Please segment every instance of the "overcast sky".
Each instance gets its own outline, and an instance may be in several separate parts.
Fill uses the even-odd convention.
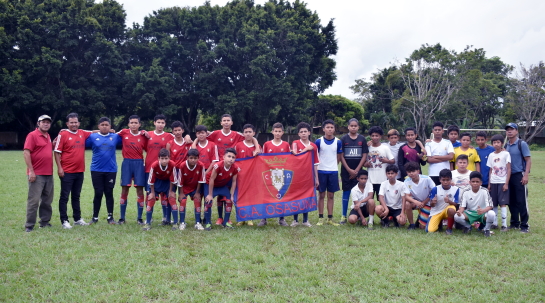
[[[395,58],[403,59],[409,56],[411,52],[426,43],[431,44],[441,43],[445,48],[462,51],[467,44],[484,49],[489,57],[498,56],[506,63],[517,66],[521,63],[527,65],[545,61],[545,1],[506,1],[502,0],[488,1],[473,0],[441,1],[404,0],[386,1],[310,0],[306,2],[309,9],[318,13],[324,25],[334,17],[339,49],[336,59],[337,80],[325,93],[330,94],[339,94],[352,99],[354,96],[349,88],[359,78],[369,78],[371,74],[390,65]],[[127,14],[127,23],[129,27],[134,22],[142,24],[144,17],[161,8],[176,6],[198,6],[204,4],[203,0],[117,0],[123,4]],[[210,0],[212,5],[224,6],[227,0]],[[255,0],[258,4],[267,2],[264,0]]]

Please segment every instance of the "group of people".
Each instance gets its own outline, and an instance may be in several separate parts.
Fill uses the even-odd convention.
[[[494,135],[489,146],[486,132],[477,132],[475,139],[478,147],[471,147],[472,135],[452,125],[447,128],[448,139],[443,139],[444,125],[440,122],[433,123],[433,137],[423,145],[417,138],[416,129],[410,127],[405,130],[406,143],[399,143],[400,133],[394,128],[387,133],[388,142],[381,142],[383,130],[375,125],[368,130],[370,141],[359,133],[359,120],[351,119],[348,123],[349,132],[340,139],[335,137],[336,124],[330,119],[322,123],[323,136],[312,143],[312,127],[303,121],[296,126],[299,138],[290,144],[282,139],[284,131],[282,123],[275,123],[272,129],[273,139],[260,146],[255,138],[255,127],[247,123],[240,133],[231,130],[232,117],[226,114],[221,117],[221,129],[210,132],[204,125],[196,125],[196,140],[182,134],[186,131],[183,123],[176,121],[171,124],[171,133],[165,132],[166,120],[164,114],[154,117],[155,131],[142,131],[140,118],[135,115],[129,117],[128,128],[115,133],[108,118],[101,118],[95,131],[80,130],[78,114],[72,113],[65,118],[67,127],[52,141],[48,133],[52,119],[45,114],[38,118],[37,129],[28,135],[23,148],[29,184],[25,230],[30,233],[34,228],[38,211],[40,228],[51,227],[53,191],[53,156],[56,163],[61,186],[59,205],[60,220],[63,228],[72,229],[67,211],[69,198],[72,206],[74,225],[98,224],[102,198],[106,200],[107,224],[125,224],[129,190],[133,185],[136,189],[137,223],[143,225],[143,230],[151,230],[154,205],[160,199],[162,210],[162,225],[170,225],[173,230],[184,230],[187,226],[185,213],[188,197],[193,200],[195,220],[194,229],[212,230],[212,203],[216,197],[217,216],[215,224],[228,228],[234,227],[230,219],[239,169],[235,159],[254,157],[261,153],[314,152],[314,178],[318,194],[318,225],[362,224],[372,230],[376,213],[382,227],[407,225],[410,230],[420,228],[430,232],[441,231],[446,224],[446,233],[451,235],[454,226],[468,233],[475,227],[489,237],[497,227],[502,231],[517,229],[525,233],[529,232],[526,187],[531,166],[530,152],[527,144],[518,138],[518,127],[514,122],[505,125],[507,140],[501,135]],[[91,176],[94,189],[93,214],[89,224],[81,217],[80,198],[85,168],[85,148],[92,148]],[[115,221],[113,191],[117,177],[116,149],[119,145],[122,149],[120,212],[119,220]],[[333,219],[334,193],[341,190],[339,183],[339,162],[342,188],[342,212],[340,222]],[[301,225],[310,227],[308,213],[304,213]],[[295,215],[290,226],[299,226],[299,216]],[[286,219],[280,216],[277,224],[288,227]],[[421,174],[422,166],[428,164],[428,176]],[[507,226],[507,205],[511,213],[511,223]],[[253,221],[242,221],[236,225],[253,225]],[[263,219],[256,225],[265,226],[268,220]],[[323,215],[327,205],[327,220]],[[497,219],[501,214],[501,228]]]

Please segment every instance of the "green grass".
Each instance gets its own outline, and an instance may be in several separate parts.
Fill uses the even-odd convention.
[[[545,299],[544,223],[543,186],[545,178],[545,152],[533,152],[533,167],[529,185],[531,233],[510,232],[494,234],[490,239],[476,233],[464,235],[458,230],[450,237],[442,233],[426,234],[422,231],[409,232],[404,229],[383,229],[377,226],[373,232],[356,226],[297,228],[276,226],[273,220],[264,228],[246,226],[232,230],[214,229],[210,232],[200,232],[191,228],[182,232],[156,226],[150,232],[143,232],[136,222],[135,192],[131,191],[126,226],[110,226],[105,223],[105,204],[98,225],[63,230],[59,222],[58,205],[58,177],[56,183],[52,228],[24,233],[27,187],[22,152],[0,152],[2,207],[0,211],[2,234],[0,269],[0,302],[307,302],[418,302],[422,301],[445,302],[537,302]],[[88,221],[92,213],[92,189],[90,176],[87,171],[82,196],[83,217]],[[189,226],[193,225],[192,205],[187,214]],[[338,193],[335,210],[337,220],[341,205]],[[155,222],[159,221],[160,207],[156,207]],[[317,222],[317,213],[311,213],[311,223]],[[114,215],[118,218],[119,207],[117,202]],[[116,187],[115,196],[118,201],[120,188]],[[87,168],[91,158],[87,152]]]

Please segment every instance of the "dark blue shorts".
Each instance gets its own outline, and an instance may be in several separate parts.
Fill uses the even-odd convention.
[[[160,193],[170,194],[169,193],[171,184],[169,180],[157,180],[159,179],[155,180],[154,187],[155,195],[157,195]]]
[[[185,196],[190,197],[193,199],[194,195],[196,194],[196,190],[193,190],[193,191],[189,193]],[[202,197],[203,195],[203,191],[204,187],[203,185],[205,184],[201,184],[200,190],[199,193],[199,195],[200,193]],[[181,187],[180,190],[182,189]]]
[[[134,186],[141,186],[143,187],[147,185],[147,181],[145,177],[145,172],[144,161],[141,159],[124,159],[122,163],[121,172],[121,186],[131,186],[134,181]]]
[[[338,175],[337,173],[322,173],[318,172],[319,186],[319,192],[335,192],[340,190],[339,184]]]
[[[213,192],[213,197],[219,196],[223,196],[227,198],[227,199],[231,199],[231,195],[228,186],[224,186],[222,187],[214,187]],[[207,196],[209,193],[209,185],[207,184],[203,184],[204,186],[204,196]]]
[[[148,172],[146,173],[145,174],[145,181],[146,179],[145,191],[149,193],[150,191],[150,185],[148,184],[149,178],[149,172]]]

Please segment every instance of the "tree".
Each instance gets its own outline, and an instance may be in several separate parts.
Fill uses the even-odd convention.
[[[543,131],[545,127],[545,64],[541,61],[536,65],[530,65],[528,68],[521,64],[516,73],[516,77],[511,80],[511,90],[509,96],[512,108],[519,120],[525,123],[525,132],[521,135],[524,141],[531,142],[534,137]]]
[[[353,118],[357,119],[361,125],[362,129],[368,126],[369,122],[364,117],[364,109],[360,104],[339,95],[320,95],[318,101],[308,110],[311,117],[310,120],[311,125],[320,125],[324,120],[329,119],[334,120],[337,126],[346,126],[349,120]]]

